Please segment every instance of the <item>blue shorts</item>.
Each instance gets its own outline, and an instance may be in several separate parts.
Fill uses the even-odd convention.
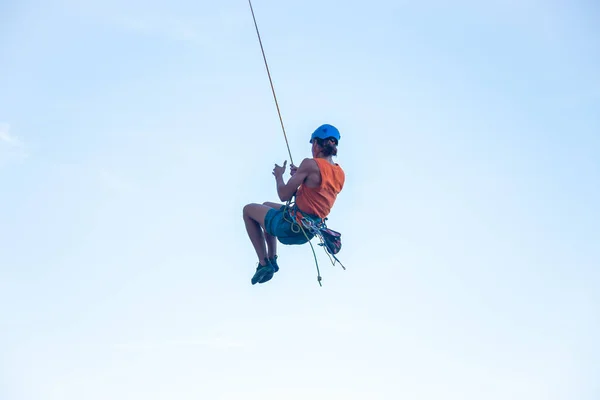
[[[273,236],[277,237],[278,241],[287,245],[299,245],[304,244],[315,236],[305,230],[306,236],[305,235],[297,224],[292,221],[284,205],[279,210],[275,209],[272,209],[267,212],[264,222],[266,232]]]

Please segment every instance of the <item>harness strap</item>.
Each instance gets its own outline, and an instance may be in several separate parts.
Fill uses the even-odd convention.
[[[305,228],[314,236],[318,236],[320,240],[319,246],[320,245],[327,249],[321,230],[327,229],[326,222],[327,218],[322,219],[318,217],[306,213],[299,209],[295,203],[291,199],[285,204],[284,215],[284,219],[287,216],[291,218],[292,228],[293,232],[297,233],[301,230],[311,247],[315,261],[318,275],[317,279],[320,286],[322,286],[321,282],[322,280],[316,255],[313,244],[307,234]],[[336,256],[325,251],[333,265],[336,265],[332,258],[341,265],[344,270],[346,269]],[[298,213],[302,215],[302,220],[298,221],[297,215]],[[301,229],[298,230],[293,230],[296,225]]]

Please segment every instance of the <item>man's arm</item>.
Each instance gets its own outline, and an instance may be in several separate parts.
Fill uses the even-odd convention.
[[[296,172],[286,184],[283,180],[282,175],[276,176],[277,188],[278,195],[281,201],[287,201],[291,199],[299,187],[309,175],[317,171],[318,167],[314,160],[307,158],[302,161]]]

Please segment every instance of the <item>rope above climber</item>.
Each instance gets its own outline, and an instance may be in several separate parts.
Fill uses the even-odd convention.
[[[277,242],[286,245],[301,245],[307,243],[316,235],[324,237],[323,232],[335,235],[337,233],[326,228],[325,221],[345,183],[345,174],[341,166],[333,161],[333,157],[337,155],[337,148],[340,138],[340,133],[334,126],[326,124],[316,129],[310,137],[312,158],[305,158],[298,167],[290,164],[290,178],[286,184],[283,178],[286,168],[287,160],[280,166],[276,164],[273,170],[279,199],[287,204],[267,202],[260,204],[254,203],[246,205],[243,209],[243,217],[248,235],[257,255],[259,264],[251,281],[252,285],[269,281],[279,269],[277,251]],[[332,254],[336,253],[335,245],[327,243],[326,249]]]

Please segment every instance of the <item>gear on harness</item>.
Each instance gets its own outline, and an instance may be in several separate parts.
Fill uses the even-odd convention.
[[[295,203],[290,200],[286,205],[287,216],[291,218],[292,226],[292,231],[296,225],[304,234],[310,245],[314,255],[318,273],[318,277],[319,285],[322,280],[315,252],[312,243],[304,228],[314,237],[318,237],[321,242],[317,244],[324,248],[333,266],[338,262],[345,271],[346,269],[342,263],[336,256],[341,249],[341,233],[328,228],[326,222],[328,218],[321,219],[312,215],[305,213],[299,209]],[[298,222],[298,215],[302,217]]]

